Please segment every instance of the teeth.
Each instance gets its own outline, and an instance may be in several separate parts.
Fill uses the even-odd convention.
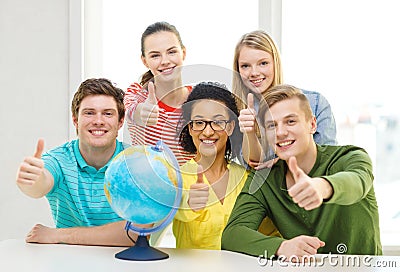
[[[211,144],[215,142],[215,140],[203,140],[202,142],[206,144]]]
[[[173,68],[169,68],[162,70],[162,72],[169,72],[173,70]]]
[[[97,135],[103,135],[105,132],[101,130],[100,131],[98,130],[92,130],[92,134]]]
[[[258,79],[260,80],[253,80],[252,82],[256,84],[261,82],[263,79]]]
[[[282,147],[287,146],[291,144],[292,144],[293,141],[288,141],[284,142],[277,144]]]

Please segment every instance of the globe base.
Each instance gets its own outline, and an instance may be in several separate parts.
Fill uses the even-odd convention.
[[[150,246],[146,236],[140,235],[139,235],[136,242],[134,246],[131,247],[116,254],[115,253],[115,258],[126,260],[141,261],[145,261],[160,260],[169,258],[169,255],[155,248]]]

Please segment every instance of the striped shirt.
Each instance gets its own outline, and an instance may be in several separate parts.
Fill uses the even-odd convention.
[[[187,161],[194,157],[194,155],[184,151],[182,147],[179,143],[177,127],[181,116],[181,108],[174,108],[167,105],[161,101],[158,101],[159,111],[159,117],[156,125],[150,126],[143,126],[135,124],[133,120],[133,114],[138,104],[145,102],[148,96],[147,90],[143,89],[141,85],[137,83],[134,83],[128,88],[124,98],[124,102],[128,118],[127,119],[127,123],[132,145],[155,145],[158,140],[162,140],[173,152],[180,166]],[[188,87],[190,92],[193,87]]]
[[[83,226],[96,226],[122,220],[111,208],[104,194],[104,176],[109,163],[98,170],[85,162],[79,150],[79,140],[73,140],[62,145],[43,154],[42,158],[45,164],[45,168],[51,173],[54,178],[54,185],[52,189],[46,196],[49,202],[55,224],[57,228],[61,228]],[[122,143],[118,141],[113,157],[125,148]]]

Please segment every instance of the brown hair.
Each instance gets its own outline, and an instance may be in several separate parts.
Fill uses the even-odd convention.
[[[184,47],[180,34],[174,25],[172,25],[166,22],[156,22],[156,23],[149,25],[143,33],[141,37],[141,53],[142,57],[145,57],[145,46],[144,48],[145,39],[149,36],[156,33],[164,31],[174,33],[176,36],[183,50]],[[149,70],[141,76],[140,85],[145,86],[154,76],[150,70]]]
[[[263,94],[263,99],[260,104],[260,109],[258,115],[261,123],[264,124],[265,122],[265,115],[268,109],[271,108],[275,104],[281,101],[294,98],[298,98],[300,102],[300,108],[304,111],[306,119],[308,120],[313,117],[313,114],[309,102],[307,98],[300,89],[290,85],[283,84],[281,85],[277,85],[269,89],[269,91]]]
[[[124,92],[119,88],[113,85],[108,79],[102,78],[91,78],[93,79],[88,79],[81,83],[77,91],[74,95],[72,102],[71,109],[73,117],[77,120],[80,105],[83,99],[88,96],[93,95],[103,95],[112,96],[116,102],[117,106],[119,120],[125,117],[125,109],[123,101],[124,96]]]

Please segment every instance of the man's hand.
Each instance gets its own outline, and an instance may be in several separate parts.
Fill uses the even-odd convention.
[[[322,204],[323,200],[330,198],[333,192],[333,188],[329,182],[322,178],[312,178],[305,174],[303,170],[298,167],[296,157],[290,157],[288,163],[289,169],[293,176],[295,184],[289,188],[288,193],[293,199],[293,201],[306,210],[310,210],[314,209],[318,207]]]
[[[33,243],[52,244],[62,243],[58,234],[58,230],[55,228],[46,227],[46,226],[40,224],[36,224],[30,231],[27,235],[25,239],[26,243]]]
[[[36,150],[33,156],[27,157],[23,161],[20,166],[17,173],[17,179],[16,181],[17,185],[35,185],[39,180],[42,175],[43,177],[44,169],[44,163],[41,158],[44,148],[44,140],[39,138],[37,145]]]
[[[205,208],[208,201],[209,195],[209,186],[205,184],[204,185],[203,176],[203,171],[202,166],[198,165],[197,175],[197,179],[196,183],[195,183],[190,186],[188,204],[191,209],[196,212],[201,210]]]
[[[315,255],[320,247],[326,246],[324,245],[326,244],[317,237],[314,237],[302,235],[292,239],[282,242],[276,253],[277,257],[285,256],[287,261],[291,261],[292,262],[297,261],[292,257],[296,256],[300,262],[304,256]]]

